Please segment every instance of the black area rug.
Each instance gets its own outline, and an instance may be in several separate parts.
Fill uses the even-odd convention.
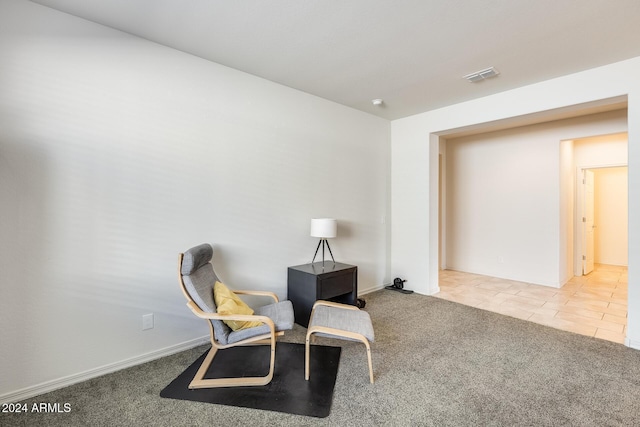
[[[329,416],[340,357],[341,347],[311,346],[310,355],[310,381],[304,380],[304,358],[305,348],[304,344],[277,343],[274,375],[272,381],[265,386],[245,387],[233,387],[189,390],[188,386],[205,357],[207,351],[165,388],[160,393],[161,397],[259,409],[323,418]],[[248,376],[265,376],[269,369],[269,346],[248,346],[231,348],[218,351],[207,373],[205,378],[218,378]]]

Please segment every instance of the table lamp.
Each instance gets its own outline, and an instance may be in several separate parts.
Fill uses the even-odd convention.
[[[317,218],[315,219],[311,219],[311,225],[310,236],[320,238],[320,240],[316,249],[312,262],[314,262],[321,244],[322,246],[322,255],[323,267],[324,263],[325,254],[324,252],[325,244],[328,249],[334,264],[336,263],[327,239],[336,237],[337,231],[337,223],[336,219],[322,218]]]

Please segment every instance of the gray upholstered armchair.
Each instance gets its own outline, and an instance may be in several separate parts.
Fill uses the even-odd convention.
[[[179,256],[179,279],[182,290],[187,300],[187,304],[196,316],[206,320],[209,326],[212,347],[188,388],[204,388],[242,386],[256,386],[268,384],[273,377],[275,360],[276,337],[282,335],[284,330],[292,329],[294,321],[293,307],[290,301],[279,302],[277,296],[273,292],[255,291],[233,291],[231,297],[238,299],[235,295],[260,295],[272,298],[274,303],[255,309],[255,314],[220,314],[217,309],[214,294],[214,285],[218,290],[221,283],[212,266],[213,249],[211,245],[205,243],[190,249]],[[204,377],[218,350],[246,344],[271,344],[269,373],[263,377],[253,377],[206,379]],[[224,321],[251,322],[243,325],[243,329],[234,330]]]

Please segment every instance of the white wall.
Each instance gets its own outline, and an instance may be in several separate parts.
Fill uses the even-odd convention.
[[[561,189],[573,196],[573,175],[562,175],[561,141],[578,136],[593,134],[598,135],[626,130],[626,110],[610,112],[526,126],[452,139],[446,141],[447,175],[447,249],[446,256],[447,268],[555,287],[559,287],[568,279],[566,265],[572,258],[565,243],[574,236],[563,222],[573,211],[571,206],[562,203],[567,196]],[[562,183],[568,177],[570,182]]]
[[[597,168],[601,167],[626,165],[628,161],[628,141],[626,133],[615,133],[617,134],[595,136],[573,140],[574,160],[575,168]]]
[[[559,188],[560,192],[559,205],[559,234],[565,238],[560,238],[559,243],[559,284],[563,284],[574,275],[575,243],[575,221],[576,201],[575,194],[576,178],[574,162],[574,147],[573,140],[562,140],[560,143],[560,184]],[[624,121],[626,126],[626,116]]]
[[[310,262],[317,242],[309,236],[310,217],[331,216],[339,220],[339,235],[331,244],[337,260],[358,265],[360,291],[376,287],[388,280],[388,215],[390,122],[110,29],[29,2],[0,0],[0,325],[0,401],[13,400],[193,344],[208,333],[207,326],[190,313],[179,290],[176,273],[177,252],[207,241],[217,245],[215,267],[231,287],[273,290],[286,298],[286,267]],[[142,332],[142,314],[155,313],[155,329]]]
[[[620,62],[439,109],[392,122],[392,276],[402,276],[410,282],[413,289],[421,293],[430,294],[438,291],[438,242],[437,235],[438,213],[438,189],[429,178],[436,175],[439,135],[445,135],[456,130],[521,119],[540,114],[552,117],[555,113],[611,99],[617,103],[622,96],[628,96],[629,217],[629,308],[627,344],[640,348],[640,81],[636,78],[640,73],[640,57]]]
[[[628,266],[627,248],[628,242],[627,238],[628,230],[628,206],[627,193],[628,189],[627,176],[627,167],[612,167],[606,168],[594,169],[594,186],[595,210],[594,215],[596,228],[594,235],[594,258],[596,263],[621,266]]]

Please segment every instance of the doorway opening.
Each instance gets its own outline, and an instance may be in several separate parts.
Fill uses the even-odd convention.
[[[576,276],[588,275],[593,271],[596,264],[627,267],[628,263],[628,165],[610,166],[582,168],[578,169],[576,209],[578,213],[575,226],[575,231],[579,236],[578,240],[581,244],[578,248],[579,256],[576,260],[575,271]]]
[[[628,267],[628,168],[627,164],[628,138],[627,132],[588,138],[572,140],[575,169],[574,243],[573,275],[578,277],[592,273],[596,264],[623,267]]]
[[[615,244],[606,240],[613,235],[603,223],[599,206],[611,206],[610,196],[620,202],[622,193],[626,204],[627,190],[607,188],[611,180],[598,174],[623,171],[626,178],[627,134],[623,133],[571,140],[562,139],[560,150],[567,155],[561,162],[559,176],[554,174],[553,153],[557,156],[557,142],[546,142],[546,154],[538,151],[541,138],[513,129],[490,135],[469,136],[455,141],[441,139],[439,193],[439,290],[439,297],[574,332],[623,343],[626,335],[627,286],[626,259],[615,262],[611,256],[611,247],[616,246],[627,254],[627,240]],[[593,174],[593,219],[590,223],[594,241],[591,258],[593,271],[590,276],[583,276],[583,260],[584,200],[577,195],[585,189],[577,184],[584,178],[583,170]],[[561,134],[573,123],[581,133],[585,124],[598,122],[601,128],[617,126],[626,119],[626,111],[598,117],[594,116],[575,121],[555,132]],[[614,135],[624,139],[624,144],[602,146]],[[548,129],[543,126],[533,130],[544,137]],[[627,213],[627,208],[618,206],[613,211]],[[612,152],[625,156],[611,161]],[[524,241],[536,249],[527,252]],[[523,226],[522,218],[528,215],[529,221]],[[619,218],[612,221],[618,226],[622,222]],[[557,206],[560,196],[560,222]],[[595,201],[598,196],[604,196],[604,201]],[[628,236],[625,219],[624,238]],[[534,161],[543,167],[532,167]],[[527,138],[532,141],[527,145],[523,145]],[[557,178],[562,182],[558,190]]]

